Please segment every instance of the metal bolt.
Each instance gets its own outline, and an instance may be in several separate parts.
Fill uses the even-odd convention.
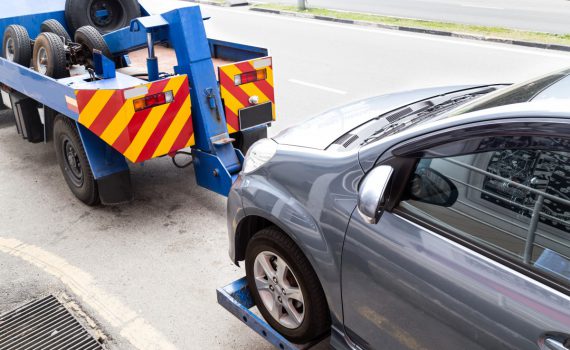
[[[276,285],[278,282],[276,277],[273,277],[273,281]]]
[[[269,288],[271,291],[274,291],[274,289],[273,285],[270,285]]]
[[[219,176],[219,172],[218,169],[214,169],[213,172],[212,171],[214,177],[218,177]]]
[[[279,297],[277,298],[279,303],[282,303],[282,299],[281,296],[277,296]]]
[[[285,296],[286,292],[284,288],[283,287],[282,290],[282,294],[284,294]]]

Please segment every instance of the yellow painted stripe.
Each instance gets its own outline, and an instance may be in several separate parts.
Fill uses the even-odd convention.
[[[256,86],[252,83],[247,83],[242,85],[237,86],[237,88],[241,88],[248,96],[258,96],[259,100],[259,103],[263,103],[269,101],[269,98]],[[230,78],[235,76],[243,72],[234,65],[229,65],[224,68]]]
[[[225,106],[227,107],[233,112],[237,115],[238,115],[238,113],[239,109],[244,108],[244,105],[233,95],[228,91],[225,87],[221,86],[221,93],[224,99]]]
[[[230,134],[238,131],[232,127],[229,123],[225,124],[227,125],[228,133],[230,133]]]
[[[195,139],[194,134],[192,134],[188,142],[185,146],[185,148],[188,147],[193,146],[195,143]]]
[[[190,96],[188,96],[177,113],[174,119],[164,135],[162,139],[154,153],[152,157],[157,157],[168,153],[179,135],[184,125],[191,116],[191,103]]]
[[[97,117],[101,111],[105,106],[116,90],[98,90],[92,97],[85,107],[81,111],[79,115],[79,122],[88,128],[93,122]]]
[[[143,123],[143,124],[132,142],[124,153],[125,157],[134,162],[137,158],[151,136],[156,127],[168,108],[170,104],[165,104],[153,108]],[[162,91],[167,91],[172,90],[175,97],[185,79],[170,79],[170,80]]]
[[[127,100],[123,105],[119,111],[107,126],[103,132],[100,137],[106,142],[111,145],[115,142],[122,132],[128,125],[135,113],[134,106],[131,100]]]

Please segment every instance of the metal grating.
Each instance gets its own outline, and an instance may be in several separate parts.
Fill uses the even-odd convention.
[[[41,350],[56,349],[103,350],[102,345],[92,337],[64,306],[53,296],[47,297],[27,304],[0,317],[0,349],[4,350],[43,349]]]
[[[413,112],[413,109],[409,107],[405,107],[407,108],[401,109],[399,110],[386,116],[386,120],[391,123],[392,123],[405,116]]]

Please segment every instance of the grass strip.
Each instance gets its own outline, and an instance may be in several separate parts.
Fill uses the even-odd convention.
[[[347,20],[362,21],[394,26],[409,27],[440,31],[445,31],[457,33],[470,34],[504,39],[543,43],[548,44],[566,45],[570,46],[570,33],[566,34],[556,34],[539,32],[525,31],[499,27],[475,25],[463,24],[406,18],[385,16],[380,15],[341,11],[319,8],[309,8],[303,11],[298,10],[296,6],[291,6],[279,4],[257,4],[252,7],[254,7],[307,14],[318,16],[323,16]]]

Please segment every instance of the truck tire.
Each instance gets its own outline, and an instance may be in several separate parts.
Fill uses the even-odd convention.
[[[82,26],[89,25],[94,27],[100,32],[104,34],[124,27],[129,26],[131,20],[141,16],[140,6],[137,0],[67,0],[65,7],[65,15],[67,24],[73,32]],[[107,12],[101,16],[100,12]]]
[[[65,179],[70,189],[77,198],[87,205],[92,206],[99,204],[99,197],[97,185],[81,140],[79,136],[75,122],[69,118],[59,114],[54,121],[53,132],[53,138],[56,156]]]
[[[246,248],[245,260],[248,285],[258,309],[267,322],[283,336],[296,343],[304,343],[317,338],[330,330],[330,315],[325,296],[317,276],[306,257],[295,243],[284,233],[275,226],[262,229],[252,237]],[[284,271],[281,275],[277,273],[278,266],[282,266]]]
[[[66,44],[70,42],[71,42],[71,38],[61,23],[54,19],[48,19],[41,24],[41,32],[50,32],[55,34],[60,37],[64,38]]]
[[[39,34],[35,41],[33,51],[33,66],[36,71],[40,73],[56,79],[63,78],[69,76],[69,72],[67,69],[67,65],[65,49],[62,39],[57,34],[49,32],[45,32]]]
[[[23,26],[17,25],[8,25],[4,31],[2,57],[8,60],[26,67],[30,66],[32,55],[32,47],[30,38],[27,31]]]
[[[75,42],[82,45],[83,51],[83,55],[86,61],[85,65],[89,67],[93,68],[93,50],[101,51],[103,55],[109,58],[112,58],[110,51],[105,41],[102,36],[94,27],[90,26],[84,26],[75,31]]]

